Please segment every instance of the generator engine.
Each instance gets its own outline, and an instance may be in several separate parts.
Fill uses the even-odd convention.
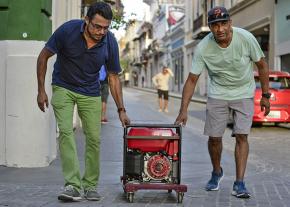
[[[129,131],[128,135],[140,136],[139,135],[141,132],[145,139],[128,139],[127,148],[125,173],[128,181],[137,182],[146,182],[169,183],[178,183],[178,164],[179,160],[178,155],[178,139],[166,139],[166,136],[171,137],[175,136],[174,132],[170,129],[160,129],[152,131],[152,130],[145,128],[134,128]],[[151,139],[146,139],[147,136],[149,137],[153,136],[157,138]]]

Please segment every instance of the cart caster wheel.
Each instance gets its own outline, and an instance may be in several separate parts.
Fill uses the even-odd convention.
[[[177,195],[177,201],[178,203],[182,203],[184,195],[184,193],[182,192],[178,192]]]
[[[134,197],[134,193],[130,192],[132,193],[127,193],[127,198],[131,204],[132,202],[133,204]]]
[[[170,189],[169,188],[168,193],[171,193],[173,191]]]

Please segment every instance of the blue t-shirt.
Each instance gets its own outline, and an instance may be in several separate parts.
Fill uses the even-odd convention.
[[[77,93],[89,96],[100,96],[100,92],[99,71],[102,65],[106,66],[108,72],[115,73],[119,73],[121,69],[119,61],[119,54],[117,41],[112,33],[108,32],[101,42],[89,49],[83,36],[85,24],[84,20],[72,20],[65,23],[57,29],[47,42],[45,46],[50,52],[58,54],[54,66],[54,70],[52,76],[52,85],[60,86]]]

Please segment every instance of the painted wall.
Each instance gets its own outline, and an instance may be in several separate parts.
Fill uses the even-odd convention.
[[[75,19],[79,19],[81,15],[81,0],[53,0],[52,3],[52,9],[53,7],[52,14],[52,29],[53,31],[57,28],[62,24],[68,20]]]
[[[279,0],[277,4],[276,5],[276,23],[277,33],[276,37],[277,42],[285,42],[290,40],[290,18],[288,21],[286,18],[287,15],[290,15],[290,1],[288,0]]]
[[[54,116],[51,107],[46,113],[42,113],[38,108],[36,98],[37,91],[36,70],[36,63],[38,55],[45,43],[41,41],[0,41],[1,55],[0,67],[1,69],[1,83],[6,83],[1,85],[0,96],[2,97],[0,102],[1,116],[0,128],[1,134],[0,140],[2,146],[0,155],[1,155],[0,165],[12,167],[39,167],[48,166],[51,161],[56,158],[56,133]],[[46,81],[47,95],[51,98],[51,92],[50,88],[51,76],[47,76]],[[47,73],[50,74],[53,66],[49,64]]]
[[[5,135],[5,124],[6,126],[5,119],[5,104],[6,102],[4,97],[6,97],[6,67],[5,69],[6,62],[5,58],[1,58],[7,56],[7,49],[6,45],[4,41],[0,41],[0,97],[1,95],[0,102],[0,165],[5,163],[6,159],[6,139],[4,139]]]
[[[278,56],[290,53],[290,18],[288,21],[286,18],[287,15],[290,15],[290,1],[288,0],[279,0],[277,4],[276,5],[276,11],[275,9],[276,15],[275,14],[276,19],[276,23],[275,21],[276,29],[276,55]]]
[[[241,5],[246,7],[240,7],[235,10],[236,11],[230,10],[232,13],[231,17],[233,21],[233,26],[244,28],[251,32],[259,28],[269,25],[269,51],[268,55],[269,59],[268,61],[270,68],[274,68],[274,37],[275,33],[274,12],[274,1],[270,1],[248,0],[249,1],[245,1],[245,3]]]
[[[15,167],[40,167],[47,166],[56,156],[56,124],[54,118],[52,107],[45,113],[41,112],[38,108],[36,100],[37,92],[36,63],[38,55],[46,42],[40,41],[36,41],[14,40],[12,41],[4,40],[0,42],[0,136],[0,165]],[[72,19],[80,18],[81,0],[66,0],[62,1],[52,0],[52,31],[66,21]],[[48,65],[48,69],[46,77],[46,88],[50,100],[51,97],[51,75],[55,58],[50,58]]]

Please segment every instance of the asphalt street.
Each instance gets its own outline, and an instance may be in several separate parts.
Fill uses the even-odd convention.
[[[234,147],[235,142],[231,136],[231,128],[227,129],[224,136],[224,148],[222,162],[225,175],[218,192],[205,192],[204,187],[209,178],[212,170],[207,150],[207,138],[203,134],[203,130],[205,115],[205,104],[192,102],[188,110],[189,118],[187,125],[183,128],[182,141],[182,184],[188,185],[188,191],[185,195],[182,204],[176,204],[176,196],[174,192],[146,190],[136,191],[133,203],[129,203],[124,194],[120,180],[123,170],[123,129],[119,121],[114,102],[110,97],[108,107],[108,115],[109,123],[102,125],[101,148],[101,174],[98,188],[102,198],[99,202],[85,201],[70,203],[64,203],[57,200],[58,193],[62,190],[63,182],[59,157],[48,167],[40,168],[8,168],[0,165],[0,206],[19,207],[37,207],[78,206],[82,207],[97,206],[113,207],[118,206],[186,206],[209,207],[217,206],[230,207],[251,206],[268,207],[290,206],[290,149],[290,137],[289,128],[277,127],[269,125],[252,129],[249,139],[250,145],[250,152],[245,181],[248,188],[252,194],[252,198],[247,200],[239,199],[231,196],[232,186],[235,178]],[[148,124],[173,123],[179,109],[180,99],[170,97],[169,113],[158,112],[157,97],[155,93],[138,90],[130,88],[124,88],[124,101],[128,115],[133,123]],[[84,152],[84,137],[81,127],[75,130],[81,167],[83,170],[84,164],[83,156]]]

